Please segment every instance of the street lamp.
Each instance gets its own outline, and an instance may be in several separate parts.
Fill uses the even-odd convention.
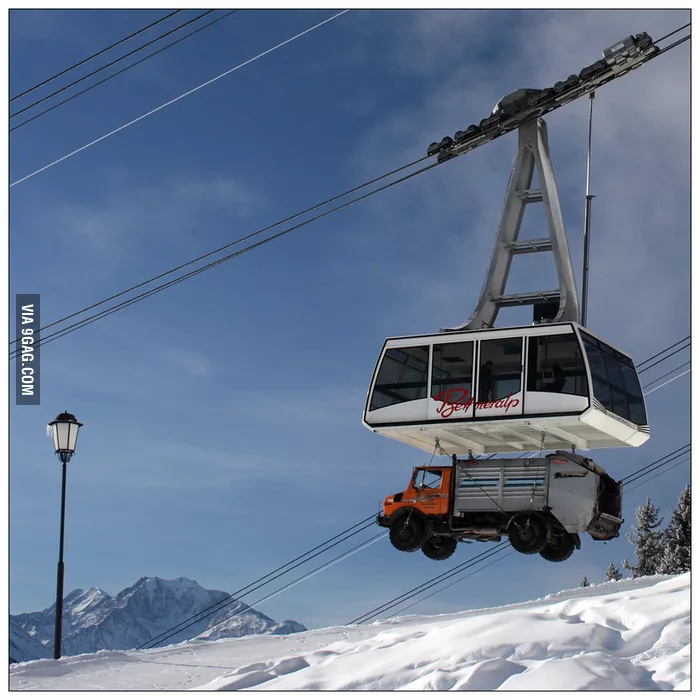
[[[62,464],[62,483],[59,556],[57,578],[56,613],[54,649],[54,659],[60,659],[61,653],[62,611],[64,568],[63,559],[64,539],[66,480],[66,466],[72,457],[75,451],[79,429],[83,424],[77,421],[74,415],[64,411],[48,424],[53,438],[55,452]]]

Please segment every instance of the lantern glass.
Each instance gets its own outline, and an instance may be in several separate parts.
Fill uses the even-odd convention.
[[[76,448],[79,429],[82,424],[77,421],[71,414],[65,413],[59,415],[56,419],[49,424],[51,428],[55,452],[63,454],[72,454]]]

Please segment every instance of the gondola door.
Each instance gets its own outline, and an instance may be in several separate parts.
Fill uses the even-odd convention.
[[[523,414],[523,373],[524,363],[523,359],[524,345],[522,336],[479,340],[476,385],[475,418],[508,417]]]

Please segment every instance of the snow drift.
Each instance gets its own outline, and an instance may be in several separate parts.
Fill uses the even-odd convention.
[[[690,574],[675,576],[649,576],[561,592],[533,602],[432,617],[406,616],[361,626],[328,628],[279,637],[259,636],[211,642],[196,641],[148,651],[106,652],[58,660],[40,660],[11,666],[10,688],[16,690],[182,690],[186,689],[219,690],[257,689],[270,690],[690,690]]]

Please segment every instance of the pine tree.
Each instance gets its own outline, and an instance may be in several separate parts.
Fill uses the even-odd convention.
[[[637,557],[637,565],[632,565],[626,559],[622,565],[631,572],[633,578],[656,574],[661,564],[662,551],[662,532],[657,530],[664,518],[659,519],[659,509],[652,504],[650,498],[647,497],[645,504],[637,507],[636,514],[638,522],[627,535],[628,540],[635,546],[635,553]]]
[[[670,574],[680,574],[690,570],[691,548],[691,500],[690,487],[688,484],[679,496],[677,507],[672,510],[672,519],[663,534],[663,552],[657,573]]]
[[[587,587],[592,586],[585,575],[580,585],[582,587]]]
[[[611,561],[608,569],[606,573],[606,582],[613,581],[617,581],[622,579],[622,575],[619,570],[614,564],[615,563]]]

